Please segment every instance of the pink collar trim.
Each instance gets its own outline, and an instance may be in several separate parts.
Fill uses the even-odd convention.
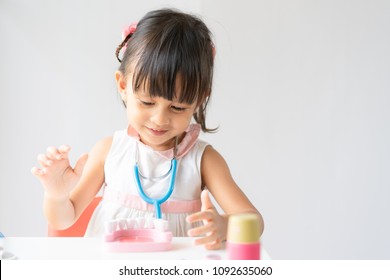
[[[191,149],[195,144],[199,136],[200,132],[200,125],[198,124],[192,124],[186,129],[184,138],[182,140],[178,145],[177,150],[177,154],[176,158],[178,159],[186,155]],[[152,148],[146,145],[140,141],[139,133],[130,125],[129,125],[127,129],[127,134],[131,137],[136,139],[140,144],[147,148],[152,149]],[[172,159],[173,157],[173,148],[165,151],[154,151],[159,154],[163,157],[167,159]]]

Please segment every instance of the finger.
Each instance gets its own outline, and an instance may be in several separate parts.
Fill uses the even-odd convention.
[[[67,145],[62,145],[59,147],[59,151],[62,153],[68,153],[70,151],[71,147]]]
[[[53,146],[51,146],[47,148],[46,153],[47,158],[53,160],[57,159],[57,160],[61,159],[61,155],[57,148]]]
[[[191,229],[188,231],[188,235],[191,237],[199,236],[205,234],[206,234],[213,231],[214,229],[214,227],[212,223],[206,223],[208,224]]]
[[[212,213],[211,213],[207,211],[201,211],[203,212],[198,212],[193,214],[186,217],[186,221],[190,223],[192,223],[200,221],[208,220],[212,219]]]
[[[36,167],[34,167],[31,169],[31,173],[34,175],[39,177],[40,176],[44,175],[46,173],[43,171],[44,170]]]
[[[205,248],[208,250],[217,250],[222,248],[222,242],[221,242],[217,240],[216,240],[213,242],[209,243],[205,245]]]
[[[200,238],[195,239],[194,242],[195,245],[203,245],[215,242],[216,240],[216,235],[214,234],[209,234],[211,235],[204,236]]]
[[[209,209],[213,209],[214,207],[214,206],[209,196],[209,194],[208,190],[203,190],[201,194],[201,204],[202,202],[201,210],[204,211]]]
[[[53,160],[48,159],[46,155],[43,154],[39,154],[37,158],[37,159],[39,163],[42,167],[46,167],[51,166],[53,162],[51,161]]]
[[[58,147],[58,152],[61,158],[59,159],[68,159],[68,154],[71,149],[70,146],[66,145],[62,145]]]

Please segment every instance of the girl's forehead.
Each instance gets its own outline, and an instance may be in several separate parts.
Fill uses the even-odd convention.
[[[162,63],[162,60],[151,61],[141,56],[140,58],[132,62],[127,71],[127,78],[131,85],[134,92],[143,91],[151,97],[162,97],[168,100],[186,104],[192,104],[204,99],[204,95],[208,95],[208,91],[211,87],[211,79],[207,74],[197,72],[198,67],[182,66],[186,63],[175,61]],[[191,68],[190,70],[186,68]]]
[[[145,78],[141,83],[137,84],[136,85],[137,73],[134,72],[130,72],[127,78],[128,84],[132,85],[133,87],[133,91],[138,93],[140,95],[149,95],[151,96],[164,95],[164,91],[167,87],[172,88],[173,92],[173,97],[176,98],[180,98],[183,93],[183,80],[182,75],[178,73],[173,81],[169,85],[168,82],[167,82],[160,86],[158,85],[154,85],[153,88],[158,88],[160,93],[154,92],[151,91],[152,85],[150,84],[151,78],[149,77]],[[162,76],[165,74],[161,74]]]
[[[176,92],[175,94],[171,100],[162,94],[161,95],[157,94],[153,94],[149,92],[148,92],[147,88],[146,90],[142,87],[139,88],[134,91],[133,89],[133,93],[139,97],[144,98],[152,98],[150,99],[158,98],[162,98],[166,100],[172,101],[178,103],[189,105],[191,105],[195,103],[196,101],[192,103],[188,103],[181,101],[180,96],[181,98],[181,93],[177,94]]]

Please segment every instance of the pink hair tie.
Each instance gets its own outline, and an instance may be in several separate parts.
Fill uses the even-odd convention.
[[[128,37],[127,36],[134,34],[136,30],[137,24],[137,22],[135,22],[128,26],[123,28],[122,31],[122,40],[124,40]],[[127,46],[127,41],[126,43],[123,47],[123,52],[125,51]]]
[[[129,34],[133,34],[136,30],[137,24],[137,22],[135,22],[128,26],[124,28],[123,27],[122,34],[122,40],[124,40]]]

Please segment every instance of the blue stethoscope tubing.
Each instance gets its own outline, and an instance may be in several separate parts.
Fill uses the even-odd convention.
[[[174,186],[176,177],[177,165],[177,161],[174,157],[171,161],[171,167],[169,172],[171,172],[171,175],[169,183],[169,187],[167,192],[163,197],[156,199],[151,198],[145,194],[140,180],[138,164],[136,163],[134,167],[134,172],[137,186],[139,194],[143,200],[150,204],[154,206],[156,218],[161,220],[161,204],[165,202],[171,195],[174,189]]]

